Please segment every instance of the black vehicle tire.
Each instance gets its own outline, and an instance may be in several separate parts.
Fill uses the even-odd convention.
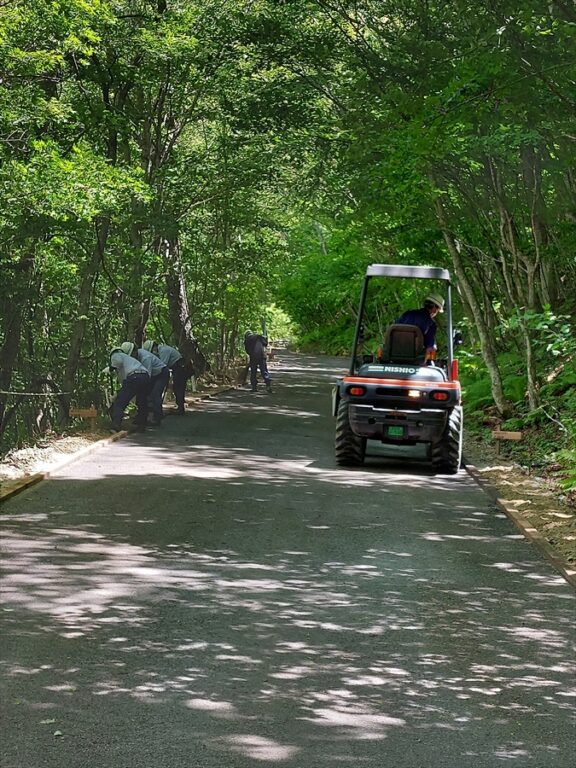
[[[462,460],[463,416],[461,406],[457,406],[450,412],[445,430],[442,439],[432,445],[431,454],[432,464],[435,471],[439,473],[448,474],[456,474],[461,466]]]
[[[366,444],[366,439],[356,435],[352,430],[350,426],[349,413],[349,405],[347,401],[341,400],[338,406],[335,443],[335,455],[337,464],[341,466],[358,466],[364,463]]]

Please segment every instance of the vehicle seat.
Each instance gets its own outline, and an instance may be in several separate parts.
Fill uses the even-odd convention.
[[[425,360],[425,353],[423,335],[421,329],[414,325],[398,324],[393,324],[387,328],[380,357],[380,362],[385,363],[402,363],[423,365]]]

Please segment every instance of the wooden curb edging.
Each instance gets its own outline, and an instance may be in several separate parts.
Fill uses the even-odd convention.
[[[125,437],[132,433],[127,430],[123,430],[108,437],[95,441],[91,444],[65,456],[45,471],[24,476],[14,480],[6,481],[0,485],[0,504],[27,489],[50,477],[52,473],[72,462],[98,449]],[[235,389],[235,387],[229,386],[214,391],[189,395],[187,400],[200,401]]]
[[[466,462],[465,470],[502,512],[511,520],[524,536],[538,546],[541,551],[553,566],[575,590],[576,588],[576,568],[563,561],[542,534],[529,523],[511,504],[507,504],[507,500],[499,497],[497,489],[487,480],[483,477],[475,466]]]

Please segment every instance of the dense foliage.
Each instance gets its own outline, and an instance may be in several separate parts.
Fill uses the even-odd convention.
[[[458,290],[457,320],[467,331],[464,372],[469,413],[493,409],[494,420],[553,425],[570,451],[576,440],[573,336],[576,311],[576,139],[574,135],[576,10],[564,0],[492,0],[488,3],[361,0],[14,0],[0,4],[0,302],[0,434],[3,450],[66,418],[70,405],[103,404],[102,370],[111,344],[153,336],[181,346],[198,368],[224,370],[234,359],[245,326],[284,321],[272,301],[293,317],[302,346],[347,353],[361,277],[368,262],[422,263],[450,267]],[[389,307],[398,308],[419,302],[419,287],[390,288]]]

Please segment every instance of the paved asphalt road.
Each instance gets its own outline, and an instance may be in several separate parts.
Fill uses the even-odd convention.
[[[505,766],[571,768],[575,765],[573,641],[576,600],[572,589],[492,505],[468,475],[434,476],[426,466],[371,459],[363,470],[339,470],[334,463],[330,387],[343,361],[286,355],[275,369],[275,394],[234,391],[205,403],[182,418],[167,418],[162,429],[124,439],[77,461],[3,505],[2,516],[2,680],[3,736],[0,746],[1,768],[452,768]]]

